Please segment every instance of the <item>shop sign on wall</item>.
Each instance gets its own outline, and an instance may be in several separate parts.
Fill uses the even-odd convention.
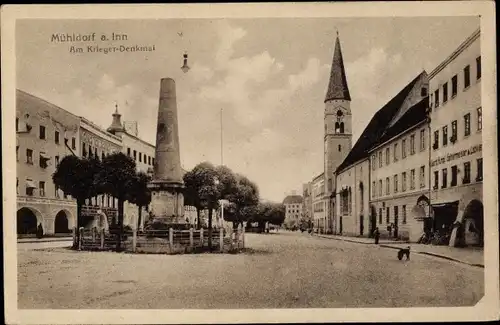
[[[458,152],[452,153],[445,156],[439,157],[438,158],[431,161],[431,167],[434,167],[443,163],[451,161],[483,151],[482,150],[482,144],[478,144],[473,146],[468,149],[462,150]]]

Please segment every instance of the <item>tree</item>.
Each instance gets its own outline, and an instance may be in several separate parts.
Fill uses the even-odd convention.
[[[136,204],[138,207],[138,212],[137,229],[139,229],[141,224],[142,214],[142,208],[149,205],[151,201],[151,192],[148,187],[148,183],[152,180],[150,176],[143,172],[137,172],[134,176],[135,176],[132,184],[131,191],[129,194],[128,200],[132,203]]]
[[[76,229],[77,244],[80,236],[78,229],[81,225],[81,218],[82,208],[86,200],[97,195],[102,193],[102,189],[100,185],[99,174],[101,167],[101,163],[96,158],[81,158],[71,155],[69,155],[64,157],[56,168],[56,170],[52,176],[52,179],[56,187],[60,189],[66,194],[76,199],[77,204]]]
[[[258,188],[256,185],[243,175],[237,174],[235,177],[235,184],[234,189],[227,195],[227,199],[234,204],[234,209],[233,220],[225,219],[234,223],[242,223],[243,221],[247,221],[249,217],[249,213],[256,212],[252,210],[248,210],[248,207],[255,206],[259,203],[259,193]]]
[[[130,198],[133,191],[136,178],[136,163],[132,158],[120,152],[106,156],[103,160],[101,172],[99,174],[99,179],[104,192],[115,197],[118,201],[118,237],[116,249],[121,251],[121,242],[123,233],[124,203]]]
[[[197,228],[200,229],[201,227],[200,213],[205,207],[204,203],[201,199],[201,188],[204,186],[203,183],[208,181],[210,181],[206,179],[207,175],[207,171],[214,168],[211,164],[207,162],[203,162],[195,166],[192,170],[187,172],[183,177],[185,188],[184,190],[185,204],[193,206],[196,208],[197,216]]]

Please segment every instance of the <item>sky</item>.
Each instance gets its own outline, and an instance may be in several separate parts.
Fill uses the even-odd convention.
[[[353,119],[353,144],[357,139],[374,113],[423,70],[430,72],[480,25],[477,17],[383,17],[377,18],[174,19],[152,20],[18,20],[16,27],[16,87],[50,102],[74,114],[84,117],[105,128],[110,126],[116,103],[124,121],[137,121],[140,138],[154,144],[161,78],[170,77],[176,81],[181,163],[187,171],[204,160],[221,165],[221,108],[222,112],[222,131],[223,163],[235,172],[243,174],[258,185],[261,198],[273,201],[282,201],[285,195],[293,191],[302,194],[302,185],[323,171],[323,124],[324,102],[337,30],[340,38],[350,94]],[[83,44],[51,42],[52,33],[87,34],[94,32],[98,35],[115,33],[128,36],[126,41],[96,41]],[[155,46],[155,52],[115,53],[69,53],[70,45],[82,46],[97,45]],[[181,69],[184,51],[188,53],[189,72],[184,74]]]

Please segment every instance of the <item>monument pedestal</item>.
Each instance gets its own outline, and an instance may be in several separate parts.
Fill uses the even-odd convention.
[[[179,183],[171,183],[163,181],[153,181],[147,186],[151,191],[151,199],[150,208],[154,218],[164,223],[180,224],[185,223],[184,214],[184,198],[182,192],[183,188],[183,184]]]

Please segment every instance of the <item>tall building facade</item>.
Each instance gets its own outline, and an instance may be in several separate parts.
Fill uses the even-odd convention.
[[[324,103],[325,104],[324,115],[324,187],[324,213],[325,221],[322,227],[325,232],[332,232],[335,207],[335,194],[336,182],[335,171],[345,158],[350,150],[352,145],[352,117],[350,104],[351,100],[347,82],[339,36],[337,34],[328,86]]]
[[[430,127],[432,134],[432,147],[430,154],[431,185],[430,204],[432,208],[432,226],[435,230],[446,229],[453,229],[449,245],[482,245],[484,233],[483,208],[483,182],[481,79],[481,63],[480,32],[479,28],[468,38],[430,74]]]
[[[325,212],[326,208],[325,206],[326,202],[324,198],[325,196],[325,180],[324,173],[322,173],[313,179],[311,183],[312,197],[311,199],[312,203],[312,208],[314,227],[317,232],[322,233],[326,232],[327,226],[327,220]]]
[[[89,158],[93,157],[102,160],[106,156],[113,153],[120,152],[122,146],[121,139],[106,131],[88,119],[80,117],[80,150],[77,155],[84,158]],[[117,220],[118,212],[118,200],[110,195],[99,195],[86,200],[85,204],[82,208],[81,215],[79,221],[79,227],[85,227],[90,228],[94,226],[98,226],[99,220],[96,216],[103,215],[109,226],[113,219]],[[106,229],[106,224],[103,225]]]
[[[68,233],[75,225],[77,209],[75,200],[55,187],[51,177],[60,161],[66,155],[78,154],[79,149],[79,118],[72,114],[46,101],[20,90],[16,90],[16,117],[17,201],[17,232],[21,235],[35,233],[37,226],[41,224],[45,234]]]

